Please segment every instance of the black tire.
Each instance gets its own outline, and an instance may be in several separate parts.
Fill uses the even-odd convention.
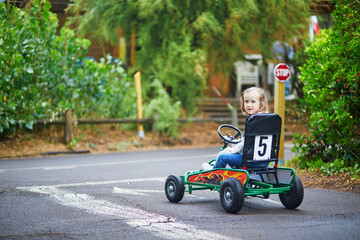
[[[289,209],[295,209],[300,206],[303,200],[304,194],[303,186],[301,180],[296,176],[294,181],[293,186],[289,192],[280,194],[279,195],[280,200],[285,207]]]
[[[178,176],[174,175],[169,175],[165,183],[165,192],[166,196],[170,202],[176,203],[181,201],[184,195],[185,189],[182,179]]]
[[[220,190],[220,200],[223,207],[228,213],[236,213],[241,210],[242,207],[244,202],[245,197],[243,188],[239,180],[235,178],[227,178],[222,184]]]

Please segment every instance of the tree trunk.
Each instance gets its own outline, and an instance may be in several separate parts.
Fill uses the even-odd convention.
[[[72,136],[72,122],[71,111],[70,109],[65,112],[64,117],[65,124],[64,125],[64,141],[66,145],[70,143]]]

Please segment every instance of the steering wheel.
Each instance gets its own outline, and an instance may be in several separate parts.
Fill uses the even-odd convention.
[[[221,139],[225,144],[230,143],[235,144],[239,143],[242,139],[243,137],[243,133],[239,129],[232,125],[226,124],[222,124],[224,125],[220,125],[218,129],[218,133]],[[232,136],[230,137],[222,135],[221,129],[222,130],[224,128],[229,128],[235,130],[236,133],[235,136]]]

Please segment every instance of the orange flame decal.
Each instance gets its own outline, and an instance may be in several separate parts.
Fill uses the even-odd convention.
[[[243,186],[246,181],[247,177],[247,176],[246,172],[240,172],[232,170],[216,170],[214,171],[207,172],[194,175],[193,175],[188,178],[188,182],[199,183],[209,184],[216,185],[220,185],[222,181],[223,181],[228,178],[232,177],[236,178],[240,181]]]

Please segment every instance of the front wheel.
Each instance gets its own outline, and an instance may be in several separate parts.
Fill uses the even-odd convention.
[[[220,200],[223,207],[228,213],[236,213],[241,210],[242,206],[243,206],[244,200],[245,197],[243,188],[239,180],[235,178],[227,178],[222,184],[220,190]]]
[[[285,207],[289,209],[295,209],[299,206],[300,206],[303,200],[304,194],[303,186],[301,181],[296,175],[293,185],[290,190],[286,193],[279,194],[279,196],[280,200]]]
[[[178,176],[174,175],[169,175],[165,183],[165,192],[166,196],[170,202],[176,203],[181,201],[184,195],[185,189],[182,179]]]

